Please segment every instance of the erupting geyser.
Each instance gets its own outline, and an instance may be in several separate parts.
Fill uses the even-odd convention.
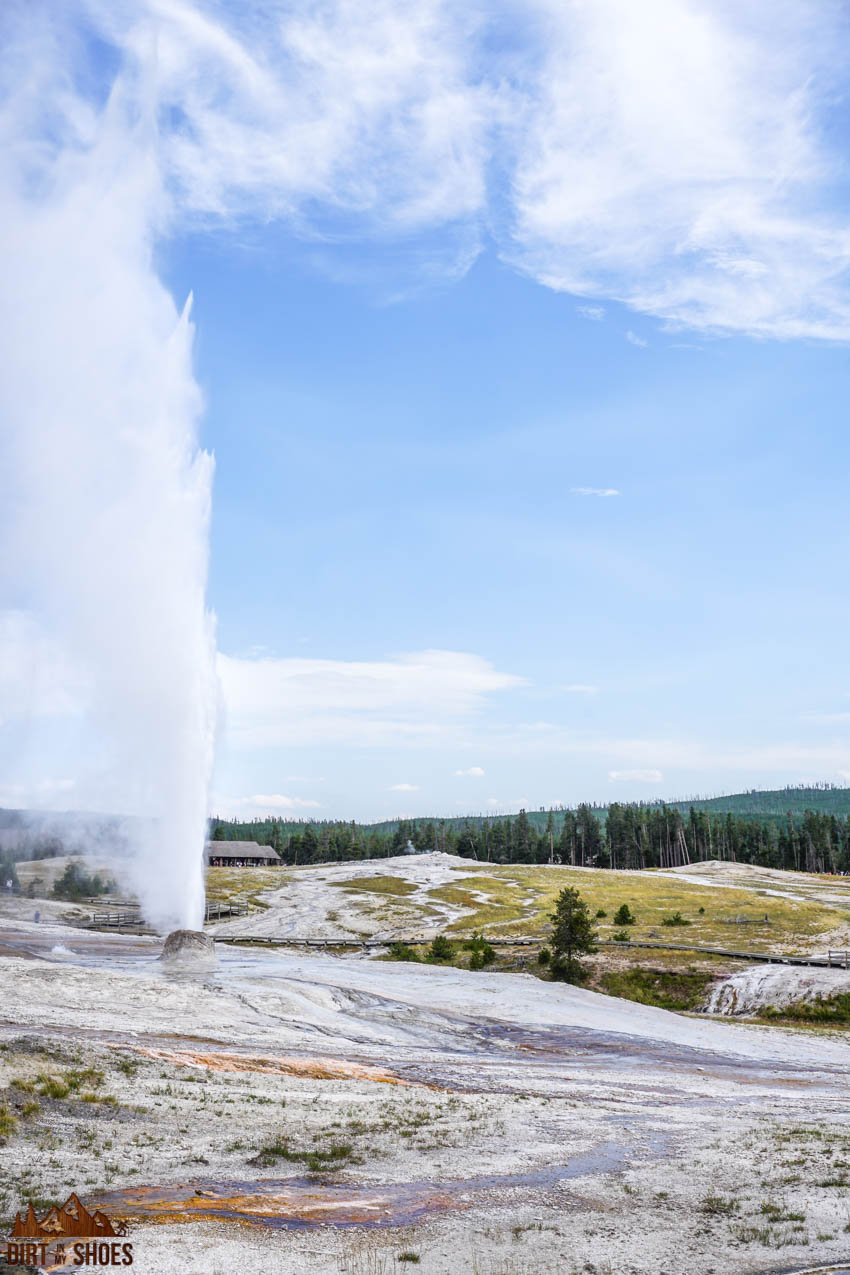
[[[117,868],[156,931],[201,927],[204,914],[203,854],[218,705],[214,621],[205,604],[213,462],[198,441],[203,397],[193,373],[190,304],[180,310],[157,274],[153,243],[158,229],[171,222],[169,188],[158,167],[159,57],[129,57],[113,79],[102,110],[71,87],[99,80],[95,72],[65,65],[62,50],[84,44],[49,29],[50,6],[3,6],[6,66],[34,64],[39,73],[5,77],[0,94],[0,137],[16,144],[0,146],[0,234],[5,258],[0,284],[3,367],[0,383],[0,467],[4,493],[0,508],[0,609],[0,653],[0,717],[7,717],[5,686],[21,686],[18,735],[2,765],[4,783],[33,796],[20,802],[34,805],[54,791],[49,775],[61,774],[61,807],[126,816]],[[15,637],[12,664],[2,648],[6,630]]]
[[[216,963],[215,943],[212,937],[199,931],[184,929],[171,931],[165,938],[160,959],[185,968],[208,968]]]

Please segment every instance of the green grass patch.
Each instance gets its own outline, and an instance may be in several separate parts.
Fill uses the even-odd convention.
[[[711,974],[690,969],[681,971],[667,971],[648,969],[631,969],[624,971],[607,971],[600,975],[597,987],[609,995],[674,1011],[690,1011],[698,1009],[704,1001],[713,978]]]
[[[481,900],[467,890],[455,885],[450,884],[432,888],[427,891],[428,897],[432,899],[454,905],[477,909],[481,904]]]
[[[459,880],[454,887],[460,890],[475,890],[484,899],[471,897],[469,905],[473,910],[472,914],[455,920],[448,928],[454,932],[466,932],[496,927],[503,930],[513,928],[525,932],[528,928],[527,919],[533,910],[536,898],[535,892],[515,883],[482,873]]]
[[[2,1104],[0,1107],[0,1143],[4,1142],[6,1139],[12,1135],[17,1127],[18,1122],[6,1105]]]
[[[700,946],[733,947],[755,951],[792,950],[836,927],[843,914],[833,906],[764,894],[761,881],[758,888],[716,888],[650,872],[640,874],[605,870],[591,871],[546,865],[489,866],[486,872],[468,879],[469,887],[487,892],[493,901],[515,908],[523,923],[508,926],[512,931],[545,936],[551,925],[549,918],[560,890],[567,885],[578,889],[593,914],[601,910],[609,915],[598,922],[600,940],[610,939],[621,927],[613,924],[613,915],[625,901],[637,920],[628,936],[634,940],[672,941],[671,927],[663,927],[663,921],[678,912],[690,922],[685,941]],[[478,909],[462,922],[467,927],[480,929],[488,922]],[[769,925],[732,924],[732,917],[762,921],[767,914]]]
[[[40,1073],[37,1079],[36,1092],[43,1097],[58,1100],[67,1098],[71,1091],[70,1087],[63,1079],[44,1073]]]
[[[842,993],[831,997],[818,997],[810,1001],[798,1001],[777,1009],[765,1007],[758,1016],[773,1021],[783,1021],[791,1023],[805,1023],[846,1027],[850,1026],[850,993]]]
[[[291,1147],[287,1139],[281,1138],[263,1148],[249,1163],[265,1167],[271,1167],[281,1160],[293,1163],[304,1163],[312,1174],[338,1170],[352,1163],[360,1163],[349,1143],[333,1144],[327,1150],[315,1149],[299,1149]]]
[[[281,868],[274,867],[264,868],[228,868],[208,867],[206,871],[206,896],[208,901],[226,904],[239,904],[264,909],[269,905],[258,897],[262,892],[278,889],[290,883],[290,879]]]
[[[377,875],[367,877],[357,878],[337,883],[338,887],[346,890],[396,896],[405,896],[417,892],[418,886],[401,878],[388,875]]]

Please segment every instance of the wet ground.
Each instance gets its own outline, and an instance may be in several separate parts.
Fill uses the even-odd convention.
[[[648,1136],[640,1153],[634,1145],[608,1141],[571,1158],[567,1163],[522,1173],[477,1175],[453,1181],[422,1180],[368,1187],[317,1181],[314,1177],[229,1181],[200,1179],[188,1186],[157,1188],[146,1186],[102,1194],[94,1202],[100,1207],[137,1218],[172,1216],[190,1219],[209,1217],[237,1219],[275,1228],[296,1229],[319,1225],[384,1227],[416,1224],[433,1213],[474,1208],[485,1195],[490,1203],[508,1193],[534,1189],[552,1190],[575,1178],[615,1173],[639,1159],[657,1158],[665,1153],[666,1141],[661,1135]]]
[[[765,1230],[759,1211],[764,1197],[809,1190],[836,1172],[815,1160],[827,1148],[850,1161],[847,1042],[806,1034],[701,1021],[528,978],[225,947],[214,971],[176,972],[159,962],[159,943],[145,938],[6,926],[0,934],[0,1040],[19,1069],[39,1047],[58,1056],[78,1050],[106,1072],[118,1103],[112,1110],[43,1103],[40,1143],[15,1148],[43,1193],[51,1191],[50,1162],[62,1191],[87,1183],[87,1200],[135,1223],[154,1275],[190,1271],[175,1236],[207,1236],[203,1269],[228,1269],[242,1260],[226,1236],[258,1236],[263,1266],[283,1275],[328,1275],[361,1269],[342,1260],[359,1235],[392,1246],[395,1235],[417,1236],[423,1275],[510,1271],[571,1273],[573,1256],[617,1275],[704,1275],[803,1270],[736,1234],[735,1227]],[[359,1151],[336,1173],[264,1170],[256,1151],[282,1130],[302,1159],[332,1137],[353,1138]],[[840,1191],[823,1189],[806,1256],[843,1259]],[[735,1193],[741,1212],[715,1216],[703,1201]],[[804,1188],[782,1186],[806,1156]],[[472,1265],[470,1236],[491,1265]],[[775,1246],[803,1241],[774,1227]],[[513,1262],[521,1236],[523,1265]],[[51,1161],[43,1154],[55,1132]]]
[[[470,1057],[486,1054],[488,1066],[516,1068],[518,1054],[523,1056],[524,1085],[529,1069],[554,1068],[580,1071],[592,1063],[594,1069],[646,1068],[668,1081],[665,1074],[728,1078],[745,1085],[761,1081],[783,1086],[820,1085],[825,1093],[836,1083],[844,1090],[846,1063],[817,1058],[817,1075],[810,1069],[801,1077],[799,1063],[775,1058],[762,1060],[628,1032],[607,1031],[603,1028],[518,1026],[481,1012],[473,1017],[446,1009],[430,1014],[426,1033],[400,1000],[350,988],[355,966],[351,959],[307,957],[317,970],[331,961],[340,990],[371,1024],[383,1024],[408,1047],[388,1074],[384,1050],[376,1051],[370,1061],[384,1074],[416,1082],[425,1079],[414,1054],[417,1037],[427,1034],[429,1047],[427,1063],[429,1082],[474,1089],[466,1065]],[[83,932],[57,942],[55,933],[5,932],[0,945],[0,955],[39,958],[64,968],[69,966],[160,979],[166,984],[200,985],[212,991],[248,997],[259,988],[308,977],[312,972],[301,957],[219,945],[216,969],[198,972],[174,970],[159,960],[161,944],[158,940]],[[142,1045],[138,1030],[131,1035],[102,1033],[102,1038],[133,1047]],[[145,1033],[152,1048],[164,1043],[160,1034]],[[711,1102],[708,1090],[693,1101]],[[432,1057],[434,1044],[439,1045],[440,1064]],[[502,1083],[510,1092],[510,1081],[506,1075]],[[357,1057],[363,1061],[363,1049],[358,1047]],[[238,1047],[229,1050],[238,1057]]]

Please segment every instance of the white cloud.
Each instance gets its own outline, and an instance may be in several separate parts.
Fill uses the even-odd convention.
[[[663,782],[664,776],[659,769],[631,769],[629,770],[609,770],[608,775],[609,781],[617,781],[650,783],[654,784]]]
[[[423,0],[415,6],[379,0],[358,5],[338,0],[319,5],[222,6],[198,0],[95,0],[87,6],[99,16],[100,26],[125,53],[144,54],[143,41],[156,38],[156,67],[149,84],[161,107],[174,113],[159,139],[161,160],[178,206],[187,212],[224,217],[290,218],[309,234],[306,212],[337,227],[347,214],[350,229],[408,229],[473,218],[484,205],[488,134],[494,107],[492,88],[485,77],[471,75],[469,37],[475,24],[439,0]]]
[[[528,797],[520,797],[506,800],[494,797],[491,797],[486,800],[488,808],[508,813],[529,808],[530,802]]]
[[[25,25],[18,61],[31,108],[43,103],[45,137],[84,151],[105,119],[117,133],[119,106],[140,104],[156,124],[155,157],[168,205],[157,225],[284,219],[314,242],[440,229],[448,273],[469,268],[482,239],[481,226],[500,225],[502,255],[545,285],[589,299],[578,313],[597,320],[605,297],[681,326],[775,336],[850,339],[850,232],[842,190],[843,162],[831,116],[846,89],[844,6],[836,0],[766,6],[759,0],[608,0],[566,5],[560,0],[520,0],[515,6],[455,6],[436,0],[410,5],[398,0],[328,0],[320,5],[221,5],[209,0],[77,0]],[[82,64],[81,44],[64,30],[80,19],[115,53],[118,91],[103,109],[101,87]],[[508,13],[523,57],[499,39]],[[488,190],[508,212],[496,219]]]
[[[458,769],[453,772],[455,776],[483,777],[485,773],[484,769],[478,766],[473,766],[466,769]]]
[[[411,792],[419,791],[419,786],[407,783],[399,783],[389,787],[388,791]]]
[[[577,307],[577,313],[581,316],[589,320],[598,322],[604,320],[606,312],[604,307],[599,305],[582,305]]]
[[[625,339],[631,344],[638,347],[647,347],[648,341],[631,330],[628,330],[625,335]]]
[[[380,661],[342,661],[295,658],[261,658],[255,660],[219,655],[218,666],[223,690],[229,741],[239,748],[340,741],[373,745],[391,742],[427,742],[442,738],[446,730],[475,717],[492,694],[526,685],[524,678],[499,671],[483,657],[461,652],[427,650]]]
[[[211,799],[212,813],[237,812],[244,816],[262,817],[267,814],[304,809],[320,809],[320,803],[313,800],[279,794],[256,794],[248,796],[230,797],[215,794]]]
[[[620,490],[609,488],[575,487],[570,489],[572,494],[588,497],[612,497],[621,495]]]
[[[599,0],[582,6],[542,0],[547,42],[534,82],[528,85],[515,185],[517,213],[515,260],[541,281],[564,291],[624,301],[639,311],[699,328],[785,337],[816,336],[846,340],[850,334],[848,291],[850,245],[839,158],[823,127],[845,72],[846,31],[841,4],[785,3],[767,8],[757,0],[711,3],[688,0]]]

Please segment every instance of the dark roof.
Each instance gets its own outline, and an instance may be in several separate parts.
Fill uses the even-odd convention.
[[[233,859],[264,859],[271,862],[280,862],[279,857],[271,847],[261,845],[253,841],[206,841],[206,857],[213,857]]]

